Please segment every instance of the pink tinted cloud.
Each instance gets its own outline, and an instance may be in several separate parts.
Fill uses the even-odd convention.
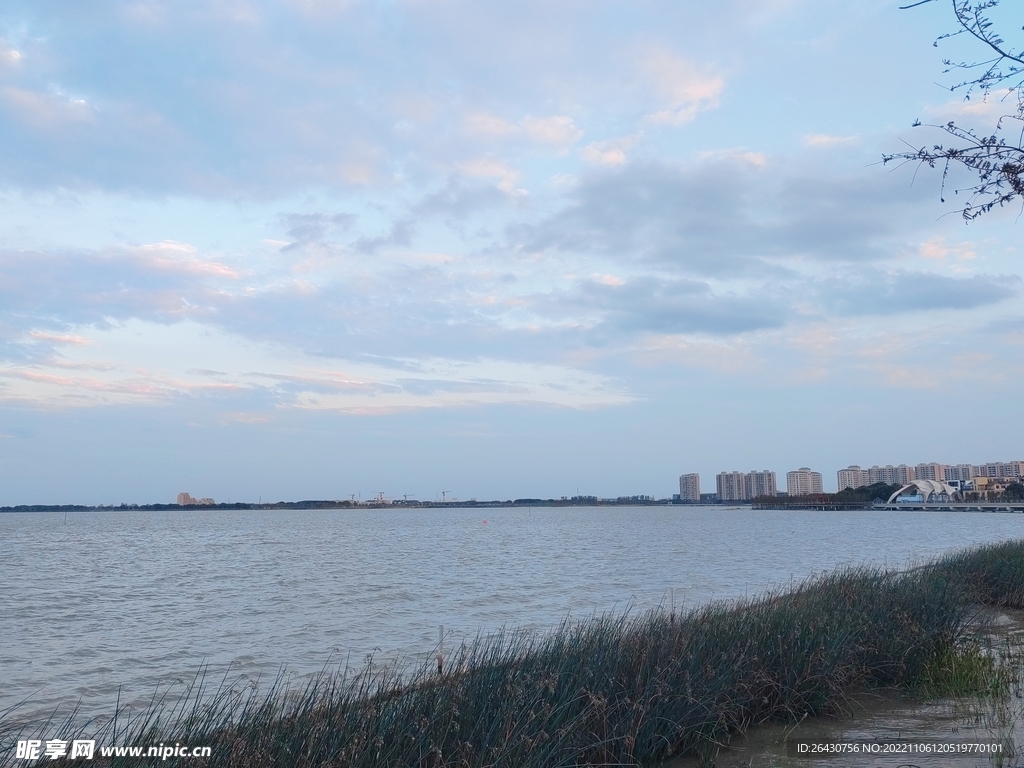
[[[71,334],[60,334],[34,330],[29,333],[30,338],[39,341],[49,342],[53,344],[63,345],[84,346],[94,345],[95,342],[83,336]]]
[[[143,266],[156,271],[198,276],[218,277],[235,280],[241,276],[238,272],[224,263],[200,258],[197,249],[189,244],[172,241],[163,241],[158,243],[142,245],[128,249],[135,259]]]

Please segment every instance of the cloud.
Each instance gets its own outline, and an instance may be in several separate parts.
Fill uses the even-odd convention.
[[[55,345],[64,345],[87,346],[93,344],[91,340],[83,336],[74,334],[63,334],[53,333],[36,330],[32,330],[29,334],[31,339],[51,343]]]
[[[1011,91],[1010,98],[1003,98],[1001,94],[994,93],[982,98],[953,100],[939,105],[929,105],[923,111],[929,120],[935,120],[939,125],[951,120],[960,121],[964,119],[981,120],[990,124],[994,128],[994,123],[1003,117],[1017,114],[1016,106],[1018,101]]]
[[[969,261],[977,258],[974,244],[964,242],[947,246],[944,237],[936,236],[925,241],[918,247],[918,253],[922,258],[937,261],[942,261],[951,256],[960,261]]]
[[[829,310],[845,315],[889,315],[908,312],[946,309],[967,310],[994,304],[1018,295],[1021,279],[1016,276],[975,275],[969,278],[956,278],[923,272],[869,270],[855,277],[830,279],[819,284],[818,291],[823,303]]]
[[[840,136],[816,133],[804,135],[803,144],[809,147],[846,147],[853,146],[859,143],[858,137],[854,136]]]
[[[678,334],[648,334],[632,350],[632,356],[639,364],[649,366],[669,364],[679,365],[732,375],[749,372],[760,367],[764,363],[760,356],[768,350],[763,347],[757,352],[753,345],[742,338],[709,340]]]
[[[647,116],[651,122],[678,126],[692,121],[700,111],[718,108],[725,81],[721,76],[708,73],[699,69],[687,60],[664,51],[650,53],[643,62],[642,69],[653,81],[667,107]]]
[[[507,206],[510,197],[493,185],[469,182],[465,178],[458,176],[451,176],[442,188],[424,195],[411,209],[412,215],[439,216],[456,220],[464,220],[473,214],[485,209]]]
[[[508,166],[505,162],[489,157],[484,157],[461,163],[459,167],[462,172],[470,176],[500,179],[496,187],[506,193],[519,196],[527,194],[527,190],[515,188],[520,174]]]
[[[637,137],[630,136],[599,142],[593,142],[584,147],[581,153],[582,158],[588,163],[607,166],[619,166],[624,164],[627,159],[626,152],[637,142]]]
[[[320,213],[291,213],[281,216],[281,222],[286,228],[286,234],[293,241],[292,245],[324,240],[329,233],[347,231],[351,229],[357,219],[356,215],[345,213],[330,214]]]
[[[75,324],[104,324],[109,320],[140,318],[167,322],[211,311],[225,285],[237,283],[242,274],[220,261],[201,258],[195,248],[184,243],[164,242],[139,246],[86,252],[0,251],[0,318],[12,327],[27,331],[35,324],[35,330],[63,334],[66,327]]]
[[[223,263],[207,259],[203,259],[198,256],[198,249],[189,244],[172,241],[162,241],[162,242],[124,248],[125,252],[146,268],[157,272],[232,279],[238,279],[240,275],[237,271]]]
[[[583,133],[569,116],[553,116],[544,118],[527,117],[521,123],[525,134],[535,141],[561,148],[566,148],[582,137]]]
[[[501,118],[487,113],[475,112],[465,117],[463,123],[463,130],[470,135],[490,137],[505,137],[517,135],[522,131],[520,127]]]
[[[69,97],[59,93],[40,93],[12,86],[5,86],[0,93],[13,114],[17,115],[21,121],[35,129],[50,130],[59,130],[71,125],[89,122],[95,119],[95,110],[85,99]]]
[[[0,38],[0,68],[7,67],[13,68],[22,65],[23,59],[22,53],[10,45],[2,38]]]
[[[276,8],[245,0],[182,1],[129,0],[83,15],[44,9],[33,16],[33,34],[18,40],[24,62],[4,84],[13,103],[0,118],[0,171],[7,182],[25,190],[64,188],[253,201],[304,194],[312,188],[345,192],[364,187],[386,192],[408,183],[419,191],[462,163],[471,163],[500,139],[502,162],[523,174],[528,163],[559,156],[580,144],[592,123],[606,136],[635,131],[637,112],[669,110],[653,119],[678,122],[717,103],[722,78],[665,50],[635,56],[623,43],[622,31],[575,3],[565,6],[415,2],[383,6],[358,0],[290,0]],[[645,23],[662,24],[668,6],[641,10]],[[109,64],[129,62],[131,78]],[[517,180],[513,189],[530,188],[531,180]],[[554,168],[535,168],[546,178]],[[51,135],[38,135],[43,123]]]
[[[736,224],[746,219],[747,199],[755,186],[747,171],[730,163],[710,163],[696,169],[649,163],[590,173],[568,195],[569,203],[560,211],[536,223],[514,228],[511,235],[528,251],[556,250],[571,253],[602,255],[622,261],[666,261],[707,274],[728,271],[752,262],[755,243],[761,240],[754,231]],[[748,233],[753,236],[748,244],[742,243]]]
[[[1015,293],[1017,278],[972,277],[962,280],[886,268],[906,264],[908,235],[934,257],[945,242],[913,235],[915,206],[920,202],[889,174],[867,178],[867,170],[838,174],[830,164],[790,166],[775,157],[743,149],[709,153],[686,163],[644,161],[584,171],[573,186],[543,191],[546,205],[520,204],[491,182],[515,179],[516,171],[499,159],[484,157],[439,188],[385,211],[374,206],[295,212],[258,217],[288,235],[276,244],[237,252],[203,251],[188,243],[169,241],[94,250],[3,251],[0,260],[0,358],[19,361],[55,358],[64,352],[58,338],[86,325],[100,329],[134,320],[168,324],[198,322],[245,339],[294,347],[309,355],[358,360],[375,354],[393,359],[487,359],[562,365],[576,354],[626,355],[646,338],[697,334],[728,339],[840,317],[873,317],[931,309],[980,309]],[[931,228],[935,217],[917,218]]]
[[[759,278],[781,279],[785,272],[805,263],[867,263],[895,258],[906,248],[902,239],[910,229],[911,213],[923,202],[928,190],[907,188],[894,176],[868,178],[866,171],[837,175],[833,169],[808,164],[792,169],[774,164],[759,153],[732,151],[710,154],[687,163],[641,162],[589,171],[566,195],[566,205],[544,218],[508,227],[510,241],[526,252],[576,254],[673,269],[704,276]],[[932,221],[916,217],[919,228]]]
[[[101,330],[85,328],[75,329],[90,342],[66,351],[60,358],[25,362],[0,362],[0,403],[19,403],[46,409],[135,404],[162,404],[186,398],[240,398],[248,391],[268,397],[280,408],[361,413],[384,413],[412,409],[466,407],[494,404],[537,404],[573,408],[602,407],[626,404],[634,399],[620,384],[603,375],[553,365],[512,363],[494,360],[461,361],[427,357],[387,366],[365,362],[306,355],[293,349],[269,343],[258,343],[190,322],[167,326],[134,321]],[[263,418],[259,414],[229,414],[228,420],[249,422]]]
[[[761,292],[754,295],[741,295],[731,292],[716,293],[706,282],[682,279],[668,280],[648,276],[625,280],[618,278],[610,280],[604,278],[582,280],[570,291],[553,293],[535,300],[539,307],[552,316],[585,328],[588,343],[601,346],[613,341],[620,342],[646,334],[705,333],[715,335],[731,335],[759,329],[780,327],[788,314],[784,304],[774,297]]]
[[[163,27],[169,22],[168,9],[164,3],[153,0],[144,0],[123,6],[122,11],[124,17],[132,23],[148,27]]]
[[[237,411],[235,412],[229,412],[221,414],[221,424],[263,424],[271,421],[271,415],[266,413]]]
[[[286,0],[285,5],[295,10],[302,15],[314,20],[319,21],[342,15],[357,5],[357,0]]]
[[[404,219],[394,222],[388,234],[375,237],[366,237],[360,238],[353,243],[351,247],[358,253],[369,254],[375,253],[381,249],[399,246],[407,246],[411,245],[415,227],[414,223],[408,219]]]

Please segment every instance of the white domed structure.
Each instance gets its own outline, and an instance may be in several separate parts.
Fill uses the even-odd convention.
[[[889,497],[888,503],[897,502],[900,497],[911,496],[918,497],[913,501],[930,502],[943,502],[952,500],[959,493],[956,489],[946,483],[935,480],[925,480],[915,480],[908,484],[903,486]]]

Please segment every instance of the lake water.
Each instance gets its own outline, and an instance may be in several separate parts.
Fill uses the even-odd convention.
[[[81,703],[84,714],[110,714],[121,685],[121,701],[145,702],[158,683],[191,678],[204,661],[216,673],[228,667],[251,676],[274,677],[283,665],[301,676],[348,658],[359,666],[368,652],[380,659],[428,660],[443,624],[447,646],[506,625],[544,631],[565,618],[665,604],[688,605],[758,593],[840,565],[872,563],[894,567],[971,544],[1024,537],[1024,515],[956,512],[874,512],[755,511],[748,508],[676,507],[599,508],[407,509],[280,511],[79,512],[64,514],[0,514],[0,714],[21,700],[18,719],[49,713],[59,702]]]

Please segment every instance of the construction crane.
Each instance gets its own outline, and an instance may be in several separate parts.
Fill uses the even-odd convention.
[[[446,494],[452,491],[450,490],[443,490],[441,491],[442,495],[442,502],[444,503],[446,500]]]

